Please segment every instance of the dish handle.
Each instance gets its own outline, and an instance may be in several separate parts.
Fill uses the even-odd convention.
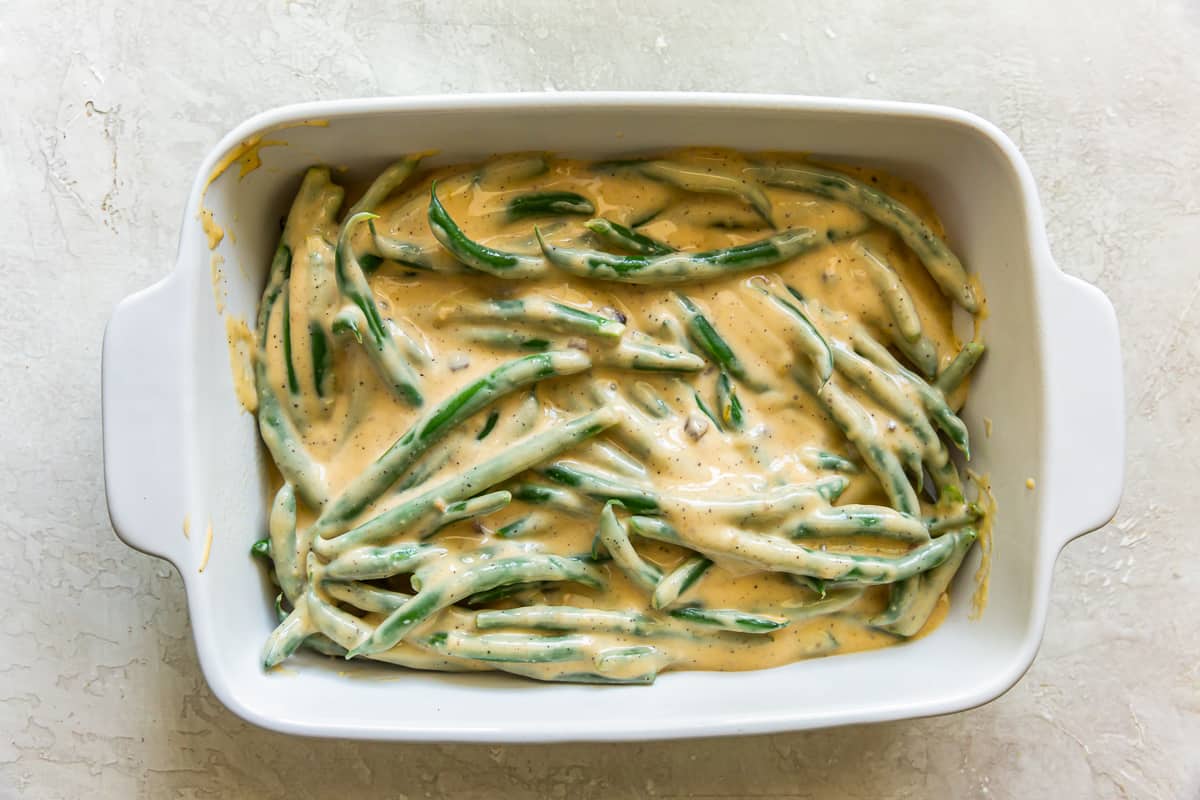
[[[103,455],[106,498],[111,523],[119,538],[137,550],[178,563],[185,540],[183,532],[188,485],[184,414],[186,358],[186,323],[181,317],[183,282],[177,273],[119,302],[106,328],[102,351],[102,401]]]
[[[1051,281],[1045,307],[1054,310],[1047,318],[1046,377],[1048,403],[1046,445],[1052,472],[1047,476],[1048,528],[1059,549],[1075,538],[1104,526],[1113,518],[1119,505],[1124,479],[1125,437],[1124,387],[1117,316],[1110,301],[1097,287],[1056,270]]]

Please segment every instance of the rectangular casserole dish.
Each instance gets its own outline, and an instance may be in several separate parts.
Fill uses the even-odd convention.
[[[1069,539],[1105,524],[1116,511],[1123,478],[1124,414],[1118,331],[1112,306],[1098,290],[1059,271],[1048,249],[1033,177],[1009,138],[979,117],[948,108],[869,101],[755,95],[586,93],[368,99],[295,105],[260,114],[228,134],[202,164],[189,196],[175,267],[165,280],[122,301],[108,325],[103,350],[103,417],[106,490],[112,525],[127,545],[175,563],[184,579],[199,660],[213,692],[237,715],[268,728],[304,735],[396,740],[508,742],[649,739],[772,732],[924,716],[966,709],[992,700],[1012,686],[1028,668],[1041,641],[1054,558]],[[694,145],[809,152],[828,160],[876,165],[914,181],[927,193],[946,225],[950,243],[987,289],[991,314],[982,327],[990,351],[978,370],[965,416],[974,444],[973,470],[991,476],[998,507],[987,610],[977,619],[970,618],[978,547],[953,585],[950,617],[930,637],[894,647],[745,673],[668,672],[651,687],[536,684],[503,676],[425,674],[303,655],[271,675],[261,670],[259,652],[275,621],[262,571],[246,551],[267,525],[267,462],[254,422],[234,397],[224,316],[252,321],[282,214],[305,166],[323,162],[365,179],[398,154],[437,148],[436,163],[464,161],[503,151],[544,150],[594,157]],[[216,250],[225,262],[216,275],[200,210],[207,208],[226,233]]]

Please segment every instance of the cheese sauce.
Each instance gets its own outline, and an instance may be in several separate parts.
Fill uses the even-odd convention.
[[[952,305],[916,255],[895,234],[847,204],[812,194],[765,186],[776,230],[807,227],[819,232],[865,229],[777,265],[679,285],[637,285],[576,277],[551,267],[544,278],[510,281],[465,268],[433,273],[386,261],[368,277],[380,312],[425,355],[412,360],[425,401],[418,409],[388,390],[357,343],[338,340],[331,393],[290,392],[284,344],[286,323],[294,374],[313,375],[312,319],[330,331],[338,286],[307,271],[313,255],[333,263],[337,229],[322,222],[321,197],[298,203],[286,242],[293,255],[287,311],[271,315],[264,353],[268,380],[292,416],[305,447],[324,473],[330,497],[336,497],[428,409],[527,350],[491,343],[481,331],[518,329],[509,323],[464,321],[463,310],[483,301],[549,299],[608,317],[664,345],[700,352],[685,333],[677,291],[690,298],[746,367],[747,377],[736,386],[745,421],[741,431],[704,415],[696,400],[715,410],[720,371],[711,364],[697,372],[636,371],[597,365],[579,374],[547,379],[502,397],[490,432],[488,408],[455,429],[408,472],[426,476],[419,486],[387,493],[357,518],[366,520],[503,451],[515,441],[604,405],[634,416],[643,435],[634,438],[620,424],[557,458],[675,498],[666,517],[675,530],[721,529],[712,511],[716,499],[761,497],[775,487],[811,483],[834,474],[816,454],[831,453],[858,464],[837,504],[889,504],[879,482],[819,402],[791,376],[804,356],[794,351],[794,334],[763,288],[791,287],[813,308],[823,309],[819,326],[824,334],[847,339],[862,325],[886,345],[896,341],[896,322],[858,246],[865,245],[892,267],[911,296],[923,334],[935,349],[939,371],[961,350],[952,325]],[[544,170],[525,175],[521,158],[508,156],[480,165],[454,166],[418,175],[376,210],[375,233],[444,255],[428,220],[431,182],[447,211],[470,239],[498,250],[537,255],[534,225],[556,246],[601,248],[582,223],[602,216],[683,251],[705,251],[755,242],[775,232],[739,197],[689,191],[629,169],[599,169],[585,161],[547,157]],[[792,621],[777,631],[754,635],[680,624],[649,641],[668,652],[670,669],[740,670],[764,668],[809,657],[883,647],[901,639],[866,623],[888,604],[888,586],[871,586],[840,612],[810,617],[796,612],[819,595],[784,572],[767,571],[736,557],[713,556],[714,565],[681,595],[676,605],[780,616]],[[515,499],[500,511],[448,525],[431,540],[455,558],[481,553],[541,552],[582,557],[592,552],[601,503],[589,514],[561,513]],[[631,580],[613,560],[598,564],[606,585],[598,590],[569,582],[541,583],[485,607],[559,605],[654,614],[647,589]],[[595,213],[512,219],[505,209],[514,198],[535,190],[574,192],[590,200]],[[901,450],[920,445],[910,424],[849,380],[839,384],[865,410],[878,433]],[[913,185],[878,170],[837,168],[911,208],[939,236],[942,230],[933,210]],[[900,540],[857,534],[802,541],[815,550],[898,556],[913,546]],[[743,155],[724,151],[690,150],[670,154],[671,161],[719,174],[741,175],[749,163]],[[666,575],[696,553],[682,546],[633,536],[638,553]],[[425,624],[425,629],[473,633],[473,610],[458,605]],[[589,339],[551,334],[555,350],[564,346],[595,356],[606,346]],[[592,640],[615,646],[646,644],[646,637],[619,633],[586,633]],[[565,669],[560,663],[520,664],[520,673],[552,680]],[[670,408],[662,418],[646,413],[632,397],[660,398]],[[362,224],[353,233],[356,252],[372,253],[372,232]],[[497,532],[531,519],[530,533],[505,539]],[[760,155],[754,164],[796,163],[796,156]],[[375,583],[411,593],[407,575]],[[300,504],[299,527],[311,526],[317,511]],[[925,631],[945,616],[941,594]],[[353,612],[374,625],[387,615]],[[950,396],[958,408],[965,389]]]

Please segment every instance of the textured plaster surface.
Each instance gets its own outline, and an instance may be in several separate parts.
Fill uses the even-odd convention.
[[[1061,0],[997,2],[826,0],[805,3],[679,2],[272,2],[257,10],[241,0],[146,3],[111,0],[10,0],[0,5],[0,399],[0,798],[386,797],[533,798],[1200,797],[1200,423],[1200,302],[1200,4],[1184,2]],[[226,711],[210,694],[198,670],[181,583],[171,566],[126,549],[108,527],[100,469],[99,385],[101,332],[114,303],[169,271],[188,185],[201,158],[226,130],[257,110],[293,101],[384,94],[550,89],[664,89],[787,92],[928,101],[964,106],[1000,124],[1025,152],[1043,195],[1051,246],[1065,269],[1099,285],[1113,299],[1122,323],[1129,420],[1129,472],[1124,505],[1112,525],[1069,546],[1058,562],[1044,647],[1031,671],[1010,693],[983,709],[937,719],[793,735],[625,746],[406,746],[292,739],[253,728]]]

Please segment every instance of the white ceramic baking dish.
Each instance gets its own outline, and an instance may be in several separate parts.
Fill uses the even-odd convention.
[[[1098,290],[1059,271],[1048,249],[1033,177],[1011,141],[990,123],[960,110],[920,105],[782,96],[605,93],[462,96],[354,100],[290,106],[258,115],[228,134],[204,161],[191,188],[174,270],[163,281],[121,302],[108,325],[103,352],[103,423],[107,498],[113,526],[126,544],[175,563],[184,579],[200,663],[213,692],[240,717],[269,728],[306,735],[402,740],[518,741],[625,740],[771,732],[923,716],[967,709],[994,699],[1014,684],[1030,665],[1041,639],[1054,560],[1069,539],[1107,523],[1116,510],[1123,479],[1124,415],[1117,323],[1111,305]],[[259,652],[274,623],[262,570],[247,554],[248,545],[264,533],[267,504],[266,469],[253,418],[234,399],[224,321],[215,306],[209,247],[197,214],[203,202],[228,233],[220,245],[225,314],[252,320],[278,227],[303,168],[317,161],[349,169],[348,177],[364,179],[398,154],[436,148],[442,163],[537,148],[593,157],[689,145],[804,151],[843,161],[878,165],[914,180],[932,197],[956,250],[986,286],[991,314],[983,325],[990,351],[978,371],[965,417],[972,434],[975,470],[990,475],[999,504],[988,607],[978,620],[969,617],[978,547],[955,583],[950,617],[932,636],[902,646],[745,673],[667,672],[651,687],[547,685],[500,676],[426,674],[302,655],[272,675],[260,669]],[[205,189],[212,171],[245,140],[261,135],[282,145],[261,149],[262,166],[239,178],[236,165]],[[214,531],[207,567],[200,573],[208,522]]]

